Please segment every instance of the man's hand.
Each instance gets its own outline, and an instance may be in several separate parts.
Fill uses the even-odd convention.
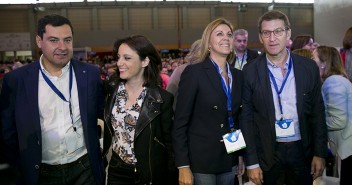
[[[247,169],[247,174],[249,178],[249,180],[250,180],[257,185],[262,185],[263,181],[264,183],[263,178],[263,173],[260,167],[252,169]]]
[[[179,168],[179,185],[193,185],[193,175],[189,167],[184,167],[186,168]]]
[[[319,177],[323,175],[322,174],[325,168],[325,159],[320,157],[314,156],[311,164],[311,175],[313,176],[313,180],[314,180]]]

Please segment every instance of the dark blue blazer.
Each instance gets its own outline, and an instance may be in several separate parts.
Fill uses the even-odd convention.
[[[240,126],[243,133],[246,144],[246,148],[245,161],[247,166],[258,164],[265,171],[270,169],[273,165],[275,161],[276,136],[275,127],[275,109],[273,99],[273,93],[271,88],[271,84],[268,71],[266,55],[262,54],[252,62],[245,65],[243,70],[244,80],[242,95],[242,113],[240,117]],[[296,89],[297,109],[302,144],[305,150],[303,152],[306,157],[306,162],[310,164],[313,156],[325,158],[327,151],[327,127],[325,121],[324,106],[321,91],[321,84],[318,67],[313,60],[293,54],[291,54],[295,78]]]
[[[176,164],[177,167],[189,165],[193,173],[203,173],[216,174],[231,171],[232,166],[238,162],[238,155],[234,154],[227,154],[225,146],[221,140],[223,135],[230,132],[228,121],[227,101],[227,97],[223,89],[220,76],[208,56],[203,62],[196,64],[187,66],[185,70],[183,71],[179,85],[179,92],[177,101],[173,131],[173,142]],[[232,87],[232,115],[235,122],[235,127],[238,128],[238,117],[240,112],[241,100],[242,72],[232,68],[231,73],[233,78]]]
[[[38,101],[38,86],[39,70],[38,61],[15,70],[4,76],[3,85],[0,100],[2,131],[4,146],[5,150],[3,151],[7,162],[19,170],[20,176],[17,184],[27,184],[34,185],[38,184],[38,179],[40,172],[40,166],[42,158],[42,141]],[[81,118],[83,126],[84,139],[88,152],[90,162],[97,184],[102,184],[105,178],[97,128],[97,118],[103,118],[104,96],[98,67],[89,64],[73,60],[71,60],[76,77]]]

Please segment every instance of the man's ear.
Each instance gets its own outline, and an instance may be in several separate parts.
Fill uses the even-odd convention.
[[[142,67],[147,67],[148,66],[150,61],[149,57],[146,57],[142,62]]]
[[[40,47],[41,49],[41,44],[42,40],[40,36],[38,34],[36,37],[36,43],[39,49]]]

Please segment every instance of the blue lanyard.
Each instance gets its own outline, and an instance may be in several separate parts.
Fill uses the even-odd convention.
[[[72,68],[73,68],[71,63],[70,62],[69,71],[69,99],[67,100],[64,96],[60,91],[60,90],[56,88],[56,87],[51,81],[45,74],[41,68],[40,64],[38,61],[39,70],[40,70],[43,77],[46,82],[55,93],[64,101],[69,103],[69,108],[71,120],[71,121],[73,125],[73,116],[71,100],[72,82]],[[76,132],[76,127],[73,126],[74,131]]]
[[[269,69],[269,75],[271,79],[272,83],[273,81],[274,88],[278,96],[279,105],[280,109],[281,117],[282,115],[281,119],[283,119],[283,112],[282,107],[281,98],[280,96],[282,92],[287,80],[292,68],[292,58],[290,58],[289,62],[288,71],[285,75],[283,82],[281,86],[280,90],[279,90],[275,79],[273,75]]]
[[[210,58],[213,64],[218,72],[219,76],[220,75],[222,87],[227,97],[227,111],[229,127],[231,129],[233,129],[234,123],[232,115],[232,96],[231,91],[232,91],[231,87],[231,83],[230,79],[226,87],[226,83],[222,77],[219,66]],[[229,68],[228,63],[226,63],[227,67],[226,66],[227,74],[230,75]]]
[[[240,70],[244,69],[243,68],[243,66],[245,59],[246,57],[247,59],[246,55],[247,57],[247,52],[245,52],[242,57],[241,62],[237,56],[236,54],[236,58],[239,64]]]

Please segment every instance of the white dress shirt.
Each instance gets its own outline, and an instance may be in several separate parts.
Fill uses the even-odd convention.
[[[80,114],[77,86],[74,70],[72,70],[72,84],[71,99],[73,119],[73,124],[72,122],[69,109],[69,103],[64,101],[55,93],[44,79],[42,73],[38,69],[39,76],[38,99],[41,129],[42,139],[42,163],[54,165],[59,164],[64,164],[72,162],[76,160],[88,152],[87,151],[84,141],[82,124]],[[62,74],[58,77],[50,75],[50,73],[43,68],[42,61],[42,56],[40,59],[40,66],[43,72],[64,96],[68,100],[70,99],[69,90],[69,73],[70,61],[62,70]],[[76,133],[72,126],[76,127]]]

